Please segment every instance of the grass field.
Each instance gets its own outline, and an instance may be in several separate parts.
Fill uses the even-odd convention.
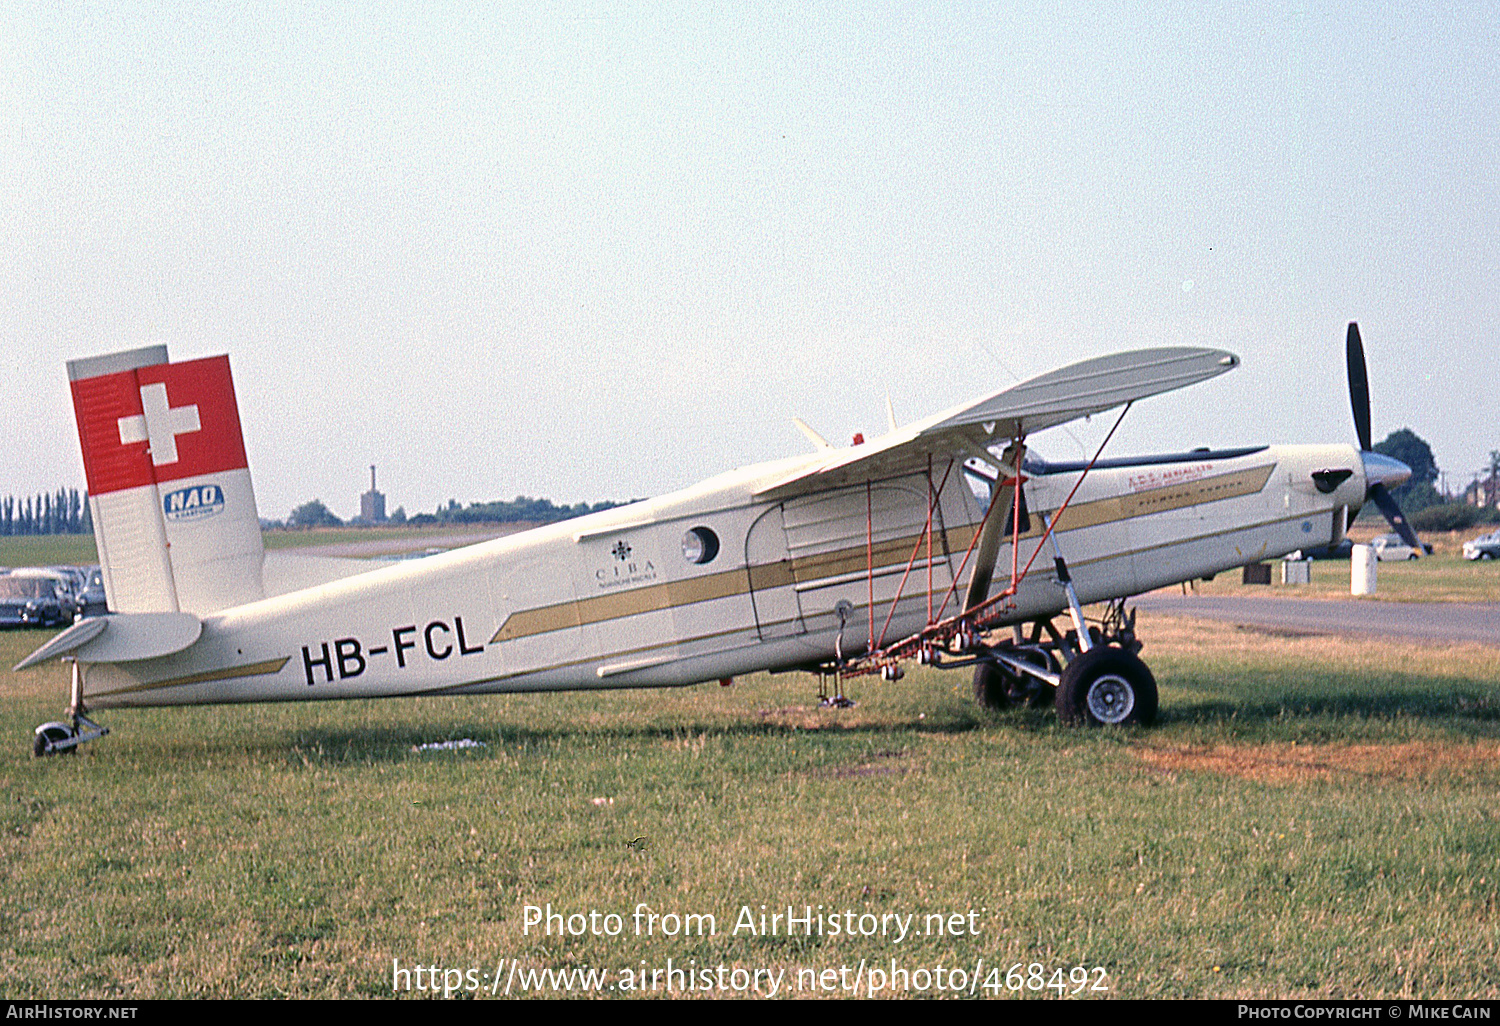
[[[115,732],[80,755],[31,760],[30,728],[57,715],[67,689],[60,666],[8,675],[0,720],[0,993],[7,997],[390,996],[395,966],[438,966],[464,992],[512,969],[628,969],[785,970],[781,993],[817,994],[821,970],[905,969],[938,994],[937,967],[962,968],[983,994],[1056,997],[1080,979],[1113,997],[1500,997],[1500,651],[1282,637],[1142,616],[1147,657],[1162,685],[1162,725],[1150,731],[1066,731],[1048,711],[979,712],[960,675],[917,670],[899,684],[862,683],[855,710],[818,710],[812,681],[795,675],[673,691],[118,711],[101,716]],[[741,906],[761,907],[878,915],[960,914],[957,934],[893,937],[763,936],[734,930]],[[620,936],[543,936],[522,930],[527,904],[565,913],[619,913]],[[635,936],[630,913],[642,902],[659,914],[715,915],[715,936]],[[0,635],[0,659],[13,663],[44,635]],[[416,753],[417,744],[465,738],[485,747]],[[415,995],[432,977],[395,975]]]

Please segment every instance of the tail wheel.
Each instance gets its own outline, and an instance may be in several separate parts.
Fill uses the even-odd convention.
[[[33,756],[38,758],[55,753],[51,745],[67,740],[73,736],[73,731],[64,724],[55,722],[39,726],[34,733]],[[76,748],[70,747],[55,751],[74,752]]]
[[[1158,704],[1157,686],[1149,668],[1132,653],[1112,646],[1099,646],[1071,661],[1062,674],[1055,701],[1060,721],[1070,725],[1148,725],[1155,721]]]

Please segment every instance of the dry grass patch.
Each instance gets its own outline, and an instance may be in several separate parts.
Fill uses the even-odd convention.
[[[1209,772],[1253,781],[1280,785],[1362,777],[1374,780],[1424,781],[1500,773],[1500,743],[1459,744],[1424,741],[1392,744],[1322,745],[1291,744],[1143,746],[1134,749],[1136,755],[1150,765],[1167,772]]]
[[[869,726],[872,721],[858,716],[850,711],[812,706],[794,705],[778,708],[757,710],[756,715],[762,721],[771,725],[788,729],[807,730],[850,730]]]
[[[904,751],[888,750],[874,753],[873,759],[864,761],[857,764],[829,767],[815,771],[813,776],[832,778],[855,778],[900,775],[911,771],[915,768],[907,761],[908,753]]]

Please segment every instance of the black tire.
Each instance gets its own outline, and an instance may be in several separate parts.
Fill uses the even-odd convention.
[[[1069,725],[1147,726],[1154,722],[1159,704],[1156,683],[1148,667],[1132,653],[1113,646],[1097,646],[1072,661],[1063,672],[1055,701],[1059,719]]]
[[[1010,707],[1009,686],[1010,675],[997,664],[983,661],[975,665],[973,683],[976,701],[983,707],[994,710],[1004,709]]]
[[[1023,693],[1026,706],[1033,708],[1044,708],[1055,703],[1055,688],[1038,678],[1023,674],[1012,675],[1012,697]],[[1047,651],[1037,648],[1022,648],[1013,653],[1019,659],[1046,671],[1056,673],[1060,668],[1056,660]]]

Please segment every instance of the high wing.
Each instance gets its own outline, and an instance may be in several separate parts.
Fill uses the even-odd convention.
[[[925,469],[928,456],[960,454],[995,462],[987,447],[1144,398],[1207,380],[1238,366],[1238,357],[1226,351],[1192,346],[1131,351],[1087,360],[1044,374],[975,402],[957,406],[868,443],[830,452],[829,456],[759,490],[755,498],[775,501],[807,493]]]

